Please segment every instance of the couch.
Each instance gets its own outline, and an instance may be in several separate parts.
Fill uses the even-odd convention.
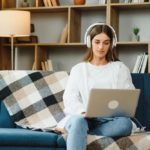
[[[47,132],[35,131],[27,129],[24,129],[16,125],[8,113],[2,99],[0,101],[0,150],[54,150],[65,150],[66,148],[65,140],[61,134],[53,132]],[[112,139],[108,137],[104,137],[98,141],[99,145],[98,149],[102,149],[107,147],[108,150],[113,149],[111,150],[120,149],[127,149],[127,146],[129,150],[136,149],[146,150],[150,149],[150,135],[148,131],[150,131],[150,116],[149,118],[150,112],[150,74],[132,74],[132,76],[133,82],[136,88],[140,88],[141,92],[138,105],[135,116],[142,125],[146,127],[146,133],[138,133],[134,135],[132,135],[128,137],[124,137],[117,139]],[[89,150],[96,149],[95,145],[92,143],[90,143],[87,149]],[[115,147],[117,144],[117,148]],[[130,148],[128,147],[130,144]]]

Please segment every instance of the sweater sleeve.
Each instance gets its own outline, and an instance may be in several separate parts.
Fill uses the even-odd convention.
[[[129,89],[135,89],[134,84],[133,86],[131,75],[129,70],[127,66],[122,63],[121,63],[119,67],[119,69],[117,81],[117,86],[118,88]]]
[[[80,86],[79,75],[79,70],[74,68],[71,71],[67,84],[63,97],[64,103],[64,110],[66,114],[71,115],[76,114],[80,114],[85,111],[84,108],[82,101],[80,92],[78,87]]]

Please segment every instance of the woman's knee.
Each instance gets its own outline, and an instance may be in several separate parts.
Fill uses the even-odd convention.
[[[124,136],[130,135],[132,130],[132,123],[130,118],[126,117],[119,117],[118,122],[119,125],[120,123],[120,128],[122,132],[123,135],[124,133]]]
[[[74,131],[75,129],[82,130],[88,130],[88,124],[86,120],[83,116],[77,115],[73,116],[72,117],[70,120],[69,119],[65,127],[67,130],[73,129]]]
[[[113,137],[126,136],[130,135],[132,130],[132,123],[130,119],[126,117],[116,117],[118,118],[114,118],[113,121],[110,121],[101,125],[100,130],[99,130],[102,135],[107,136]]]

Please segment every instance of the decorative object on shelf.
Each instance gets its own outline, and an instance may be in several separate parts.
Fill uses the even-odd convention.
[[[62,32],[60,37],[60,41],[58,42],[62,43],[66,43],[67,42],[68,32],[68,24],[66,24]]]
[[[31,18],[30,16],[30,12],[26,11],[7,10],[4,10],[0,11],[0,22],[1,26],[0,31],[0,37],[10,37],[11,39],[11,68],[12,70],[16,68],[14,68],[15,61],[14,42],[14,38],[17,37],[25,37],[30,35],[30,22]]]
[[[17,37],[16,39],[16,43],[38,43],[38,36],[37,35],[33,35],[34,31],[35,33],[35,28],[34,24],[31,24],[30,27],[30,31],[32,35],[25,37]]]
[[[74,4],[77,5],[84,5],[85,4],[85,0],[74,0]]]
[[[140,29],[138,27],[134,27],[133,30],[132,42],[133,41],[140,41],[140,38],[139,33]]]
[[[29,3],[28,0],[22,0],[21,7],[29,7]]]
[[[18,37],[16,41],[16,43],[38,43],[38,36],[34,35],[30,35],[32,36],[24,37]]]

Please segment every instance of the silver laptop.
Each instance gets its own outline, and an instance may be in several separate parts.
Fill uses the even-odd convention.
[[[88,117],[103,117],[122,116],[127,116],[132,117],[135,115],[136,109],[138,102],[140,91],[139,89],[92,89],[90,93],[89,99],[85,116]]]

